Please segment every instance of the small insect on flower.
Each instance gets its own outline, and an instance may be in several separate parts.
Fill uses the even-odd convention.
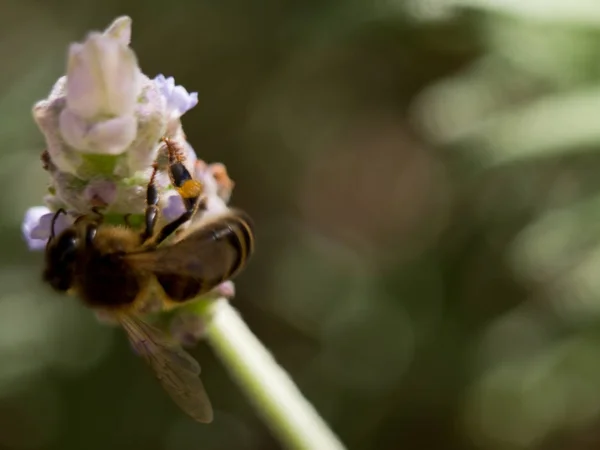
[[[97,207],[92,213],[78,217],[73,224],[58,234],[53,231],[57,220],[64,210],[59,210],[53,218],[50,237],[46,246],[43,278],[56,291],[78,296],[87,306],[113,319],[122,326],[137,353],[145,359],[164,388],[178,405],[195,420],[205,423],[211,422],[213,417],[212,406],[201,381],[199,364],[176,343],[141,318],[145,306],[158,297],[166,309],[180,306],[198,297],[237,275],[246,265],[254,249],[254,233],[251,219],[242,211],[232,210],[205,221],[196,221],[179,235],[174,235],[177,230],[203,212],[202,183],[193,179],[181,160],[181,155],[174,141],[163,139],[169,154],[168,173],[185,206],[184,212],[177,218],[160,229],[155,230],[159,213],[159,194],[154,180],[159,167],[157,163],[147,187],[144,230],[140,231],[133,228],[103,224],[103,215]]]

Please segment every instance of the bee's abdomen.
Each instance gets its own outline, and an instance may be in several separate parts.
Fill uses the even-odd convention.
[[[244,213],[239,212],[237,215],[229,219],[225,223],[226,227],[218,233],[224,235],[233,249],[235,250],[236,256],[231,265],[226,275],[221,281],[234,277],[246,266],[248,260],[254,251],[254,235],[252,222],[250,218]]]
[[[171,301],[179,303],[191,300],[207,291],[214,286],[204,287],[205,283],[193,278],[169,274],[162,274],[157,275],[157,279],[168,298]]]
[[[121,259],[118,254],[110,254],[100,255],[96,254],[91,256],[86,263],[77,283],[79,292],[83,300],[92,307],[116,308],[131,304],[136,300],[142,289],[143,282],[139,274]]]

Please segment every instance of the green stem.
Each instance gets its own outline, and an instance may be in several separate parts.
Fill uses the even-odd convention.
[[[330,429],[314,408],[303,396],[289,376],[277,363],[269,352],[249,329],[239,314],[226,299],[198,303],[197,310],[207,322],[206,338],[227,367],[231,374],[243,389],[250,400],[273,432],[287,449],[310,450],[345,450],[344,446]]]

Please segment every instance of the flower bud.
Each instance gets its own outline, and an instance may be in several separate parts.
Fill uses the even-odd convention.
[[[90,33],[83,44],[75,43],[70,45],[67,71],[66,100],[68,109],[83,120],[90,120],[101,117],[109,117],[132,116],[141,90],[140,72],[134,52],[119,39],[108,33],[97,33]]]

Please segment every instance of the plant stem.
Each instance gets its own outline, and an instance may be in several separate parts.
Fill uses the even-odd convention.
[[[344,450],[344,446],[330,429],[314,408],[304,397],[286,372],[279,366],[270,353],[250,330],[239,314],[230,304],[228,300],[222,298],[215,301],[199,302],[197,310],[207,323],[206,338],[227,367],[273,432],[278,437],[285,448],[303,450]]]

